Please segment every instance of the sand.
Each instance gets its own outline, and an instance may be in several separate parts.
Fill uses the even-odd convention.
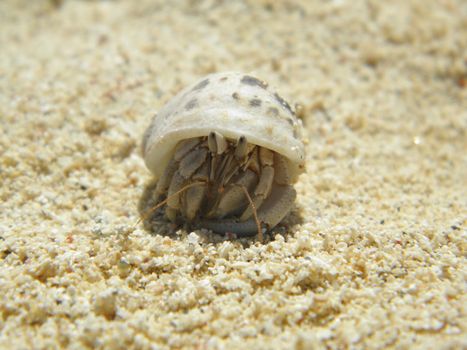
[[[462,0],[364,1],[4,1],[0,4],[0,349],[160,349],[177,348],[210,349],[363,349],[458,349],[467,347],[466,247],[467,199],[467,2]],[[157,217],[145,225],[138,222],[153,183],[140,155],[140,139],[153,114],[181,88],[208,73],[227,70],[249,71],[272,84],[288,99],[301,104],[307,155],[307,171],[298,180],[296,206],[286,223],[261,243],[254,238],[238,240],[201,230],[193,232],[174,227]]]

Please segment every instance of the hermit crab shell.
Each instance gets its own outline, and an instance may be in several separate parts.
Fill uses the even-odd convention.
[[[236,140],[243,135],[249,142],[272,150],[282,155],[288,160],[291,180],[295,181],[304,168],[304,148],[301,138],[301,122],[295,115],[289,104],[277,93],[269,88],[267,83],[250,75],[234,72],[223,72],[209,75],[181,91],[164,106],[154,117],[150,125],[144,134],[142,147],[145,163],[158,180],[174,153],[176,146],[181,140],[208,135],[212,131],[218,132],[228,139]]]

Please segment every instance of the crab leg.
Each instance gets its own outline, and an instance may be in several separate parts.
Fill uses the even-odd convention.
[[[173,156],[169,162],[162,175],[157,183],[156,189],[156,193],[157,199],[163,194],[167,193],[172,180],[175,174],[179,167],[179,162],[202,141],[200,138],[193,138],[180,142],[177,146]]]
[[[244,222],[240,222],[232,220],[214,221],[208,221],[208,220],[200,222],[199,227],[206,228],[214,232],[219,233],[228,233],[226,232],[234,233],[238,236],[249,236],[257,232],[257,227],[256,222],[252,219],[251,219]]]
[[[245,188],[250,189],[254,186],[257,181],[257,177],[255,173],[248,169],[235,178],[235,182],[231,185],[229,185],[222,195],[218,203],[208,215],[208,217],[213,217],[222,218],[228,215],[232,215],[236,214],[244,208],[247,204],[247,200],[240,186],[244,186]]]
[[[267,228],[276,226],[288,213],[296,197],[296,192],[292,185],[286,186],[276,186],[269,197],[265,201],[258,212],[258,217],[261,223],[266,224]],[[237,220],[220,220],[216,221],[212,220],[207,220],[201,221],[200,226],[207,228],[215,232],[221,233],[230,232],[234,233],[240,236],[245,236],[254,234],[257,230],[257,225],[253,217],[241,223]]]
[[[165,168],[164,172],[159,180],[158,180],[156,188],[156,201],[162,194],[167,193],[167,192],[171,183],[171,181],[174,175],[178,168],[179,164],[179,162],[174,158],[172,158],[169,163],[167,167]]]
[[[180,162],[179,168],[178,172],[186,179],[190,179],[193,174],[201,167],[205,161],[207,157],[207,148],[201,147],[193,150],[186,155]]]
[[[238,214],[245,205],[245,199],[240,189],[231,187],[233,183],[240,181],[240,183],[250,188],[256,184],[257,180],[255,174],[250,171],[246,172],[242,168],[247,159],[249,147],[245,136],[240,136],[235,147],[228,148],[224,143],[226,139],[220,134],[215,132],[211,132],[208,137],[208,145],[212,156],[210,176],[210,187],[212,190],[209,195],[210,197],[209,208],[205,217],[214,218],[221,218],[233,213]],[[219,151],[222,151],[222,160],[219,161]],[[229,181],[234,177],[234,182]]]
[[[176,171],[172,179],[168,190],[167,201],[167,206],[165,212],[170,221],[175,222],[176,220],[177,213],[180,208],[180,194],[176,193],[185,186],[186,179],[180,175],[179,171]]]
[[[180,198],[181,194],[175,194],[185,186],[195,172],[205,161],[207,154],[207,150],[201,147],[193,149],[187,153],[185,155],[180,161],[178,170],[174,174],[169,185],[167,195],[168,200],[167,201],[166,215],[171,221],[175,221],[177,212],[181,209],[181,203]]]
[[[254,161],[258,162],[256,147],[252,147],[247,146],[246,154],[242,154],[246,151],[244,149],[240,150],[238,147],[244,148],[241,140],[247,140],[244,138],[240,137],[237,143],[237,146],[235,150],[235,159],[236,161],[230,164],[230,167],[224,170],[223,178],[221,183],[223,187],[228,183],[229,183],[233,176],[239,173],[241,169],[243,172],[248,168],[257,174],[259,173],[258,168],[260,167],[255,168]],[[237,157],[238,154],[241,157]],[[247,155],[250,154],[250,156]]]
[[[256,209],[260,208],[263,202],[268,196],[270,194],[273,183],[274,177],[273,158],[274,156],[273,152],[265,148],[261,147],[259,150],[259,156],[262,168],[261,171],[261,175],[258,183],[254,191],[252,200]],[[240,217],[240,221],[245,221],[253,215],[253,208],[250,204],[245,210]]]
[[[266,223],[270,227],[274,227],[287,215],[295,200],[296,196],[296,192],[294,188],[290,183],[290,177],[287,166],[286,159],[274,152],[274,183],[272,186],[272,190],[270,194],[264,201],[258,211],[258,215],[261,222]]]
[[[182,213],[187,219],[190,223],[195,218],[202,204],[204,199],[207,192],[207,187],[209,176],[209,165],[206,161],[199,170],[192,176],[193,182],[200,182],[200,186],[195,186],[188,189],[183,197]]]
[[[292,185],[288,185],[286,186],[275,186],[272,191],[270,195],[264,202],[258,212],[258,216],[261,222],[267,224],[268,227],[274,227],[287,215],[291,208],[294,202],[296,197],[296,192]]]

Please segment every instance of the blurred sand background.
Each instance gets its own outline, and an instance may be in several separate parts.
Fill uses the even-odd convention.
[[[466,247],[467,191],[467,2],[462,0],[334,1],[24,1],[2,0],[0,6],[0,349],[156,349],[179,348],[210,349],[361,349],[458,349],[467,347]],[[276,86],[285,97],[302,104],[307,146],[307,170],[296,186],[299,196],[289,225],[262,245],[253,239],[238,241],[200,231],[173,230],[167,223],[155,220],[156,233],[136,223],[139,217],[138,205],[152,181],[139,153],[141,136],[152,115],[177,91],[207,73],[226,70],[251,72]]]

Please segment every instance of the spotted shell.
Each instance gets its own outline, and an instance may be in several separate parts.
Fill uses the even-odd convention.
[[[273,150],[288,159],[290,172],[293,182],[303,170],[305,155],[301,135],[302,124],[288,103],[276,92],[270,89],[267,83],[250,75],[236,72],[223,72],[209,75],[181,91],[166,104],[154,117],[143,138],[142,149],[145,162],[157,180],[160,177],[173,154],[176,146],[181,140],[208,135],[212,131],[217,131],[227,138],[235,140],[242,135],[246,136],[248,142]]]

